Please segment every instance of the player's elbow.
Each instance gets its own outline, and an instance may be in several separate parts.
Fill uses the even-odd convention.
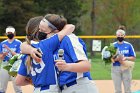
[[[16,78],[15,82],[17,86],[21,86],[22,84],[21,85],[22,82],[18,79]]]
[[[15,82],[17,86],[21,86],[22,84],[22,83],[20,79],[16,77],[16,78]]]
[[[15,81],[16,85],[18,86],[22,86],[24,81],[24,79],[19,75],[17,75]]]
[[[136,57],[133,57],[133,61],[135,61]]]
[[[83,63],[82,61],[83,67],[83,72],[89,72],[91,68],[91,63],[88,61],[84,61]]]
[[[91,67],[91,63],[90,62],[86,62],[86,71],[90,71]]]
[[[28,46],[27,42],[23,42],[20,46],[20,48],[21,52],[27,54],[25,50],[26,46],[27,44]]]

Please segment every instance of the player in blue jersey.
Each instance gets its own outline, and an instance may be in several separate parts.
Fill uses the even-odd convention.
[[[3,58],[1,57],[4,55],[0,55],[0,65],[1,67],[1,63]],[[1,42],[0,43],[0,51],[2,49]],[[1,60],[1,58],[2,58],[2,59]]]
[[[90,75],[89,76],[90,63],[88,61],[86,54],[86,47],[84,42],[76,36],[73,34],[72,34],[65,37],[64,38],[61,42],[60,48],[64,49],[64,61],[65,59],[67,63],[71,63],[70,64],[62,64],[65,62],[57,62],[57,63],[59,70],[62,70],[62,73],[59,74],[58,78],[60,78],[59,80],[59,84],[61,88],[63,93],[73,93],[71,92],[80,93],[98,93],[98,91],[96,87],[95,83],[91,83],[90,79],[89,81]],[[26,53],[34,54],[34,52],[30,52],[32,53],[28,52],[32,50],[33,49],[28,50],[30,49],[26,50]],[[57,51],[55,55],[54,53],[54,59],[56,59],[58,58]],[[65,65],[72,65],[67,68],[67,66]],[[83,86],[87,86],[85,87],[83,89]],[[66,90],[70,90],[71,91],[66,91]],[[79,83],[81,84],[79,87]],[[71,69],[68,68],[71,67]],[[23,46],[26,47],[28,46]],[[66,66],[61,66],[64,65]],[[70,88],[72,87],[73,89]],[[25,50],[24,51],[25,53]]]
[[[10,58],[14,55],[18,53],[20,53],[20,47],[21,41],[18,41],[20,40],[14,38],[15,34],[15,28],[11,26],[8,26],[6,29],[6,33],[7,37],[9,38],[1,42],[0,54],[0,58],[2,61],[0,69],[0,93],[5,93],[7,88],[8,81],[11,79],[13,82],[14,89],[16,93],[22,93],[21,89],[20,87],[15,85],[15,77],[13,77],[9,75],[7,70],[3,69],[4,66],[8,65],[8,62]]]
[[[125,93],[132,93],[131,90],[131,84],[132,74],[130,69],[129,68],[125,70],[123,70],[122,71],[121,66],[123,63],[119,62],[117,58],[115,60],[115,64],[114,62],[111,69],[111,73],[112,79],[114,83],[115,89],[115,93],[122,93],[121,83],[122,84],[123,82]],[[134,61],[136,56],[133,46],[128,42],[124,41],[125,35],[125,28],[124,26],[120,26],[118,30],[116,32],[117,41],[113,43],[115,44],[114,45],[117,49],[118,47],[119,53],[122,53],[120,54],[124,55],[123,61],[124,59],[124,61],[127,60]]]
[[[35,88],[34,93],[59,93],[56,74],[55,70],[53,57],[53,53],[59,46],[60,42],[65,35],[68,34],[69,34],[74,31],[74,26],[69,24],[66,25],[67,22],[66,21],[64,17],[54,14],[48,14],[42,19],[39,26],[40,30],[39,33],[37,29],[36,31],[38,32],[34,35],[29,32],[31,31],[30,26],[32,29],[32,25],[35,24],[33,20],[33,22],[29,21],[30,23],[27,24],[26,32],[27,34],[28,35],[38,36],[38,39],[42,40],[39,42],[37,42],[31,41],[31,45],[34,47],[39,48],[42,53],[42,60],[39,62],[34,61],[36,60],[31,60],[31,64],[29,73],[28,72],[28,68],[25,64],[27,63],[23,62],[22,63],[18,73],[16,81],[18,85],[25,85],[29,83],[26,80],[26,76],[29,74],[31,78],[32,78],[33,84]],[[50,38],[43,40],[40,39],[42,39],[46,38],[46,37],[46,36]],[[53,34],[57,32],[59,33],[55,34]],[[26,55],[24,58],[26,59]]]
[[[63,60],[59,60],[59,56],[57,52],[56,53],[54,56],[56,60],[56,65],[60,71],[59,74],[59,85],[62,90],[62,93],[98,93],[98,90],[96,86],[95,82],[91,82],[89,78],[90,78],[89,73],[91,65],[89,62],[87,57],[86,46],[83,40],[79,38],[74,34],[70,34],[70,35],[65,36],[61,42],[60,49],[63,49],[64,51]]]

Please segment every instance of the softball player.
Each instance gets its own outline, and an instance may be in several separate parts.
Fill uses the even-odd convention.
[[[53,60],[53,51],[59,46],[59,42],[58,35],[55,35],[49,39],[44,40],[36,44],[34,43],[36,42],[32,42],[32,46],[36,47],[36,48],[40,49],[43,55],[42,56],[42,61],[40,62],[39,63],[34,60],[32,60],[31,70],[30,74],[29,74],[32,80],[33,84],[35,88],[34,93],[57,93],[60,91],[56,89],[59,89],[57,85],[57,78],[55,74],[55,70]],[[26,77],[27,75],[28,77],[28,69],[26,65],[26,57],[27,59],[26,55],[23,60],[24,60],[21,65],[20,70],[19,68],[18,74],[19,74]]]
[[[115,89],[115,93],[122,93],[122,89],[121,86],[122,82],[123,82],[125,93],[131,93],[131,84],[132,74],[130,69],[122,70],[121,69],[121,64],[116,58],[115,64],[114,62],[111,69],[111,73],[112,79],[114,83]],[[129,60],[134,61],[134,60],[136,56],[136,54],[135,54],[133,46],[129,43],[125,41],[124,40],[125,35],[125,31],[121,29],[118,29],[116,32],[116,36],[118,41],[113,43],[115,44],[114,45],[117,49],[118,47],[119,52],[124,55],[124,59],[122,60]]]
[[[89,74],[90,64],[88,61],[88,59],[86,53],[86,46],[82,39],[78,38],[75,34],[72,34],[65,36],[63,40],[61,42],[60,49],[62,49],[64,50],[64,54],[63,59],[65,62],[64,62],[61,60],[56,60],[56,66],[57,66],[60,71],[59,76],[59,85],[62,91],[62,93],[98,93],[95,82],[92,83],[89,78],[90,78]],[[57,53],[54,55],[55,59],[59,58],[57,56],[57,54],[59,53]]]
[[[34,93],[58,93],[59,91],[59,89],[57,83],[57,78],[56,76],[54,63],[53,56],[53,52],[59,47],[60,41],[64,36],[65,35],[70,33],[74,31],[74,26],[72,25],[66,25],[66,27],[61,31],[47,39],[43,40],[39,42],[34,42],[32,41],[31,43],[33,47],[40,49],[40,50],[42,53],[42,59],[39,63],[34,60],[31,61],[31,66],[30,77],[32,78],[33,84],[35,88]],[[45,27],[45,31],[43,33],[39,34],[41,32],[38,32],[38,35],[41,35],[47,33],[52,33],[50,34],[54,33],[50,31],[55,30],[56,30],[59,28],[55,29],[56,27],[46,19],[43,19],[40,24],[41,27]],[[26,77],[28,74],[28,69],[26,65],[25,66],[25,62],[26,61],[22,62],[21,67],[20,67],[16,81],[17,81],[17,84],[22,85],[26,84],[28,83],[20,84],[18,83],[21,79],[18,78],[23,78],[24,75]],[[61,23],[61,19],[58,20],[58,17],[61,18],[59,17],[61,16],[57,16],[53,14],[46,17],[49,19],[50,17],[51,22],[56,22],[55,20],[57,19],[59,22],[54,25],[58,25],[62,26]],[[26,56],[25,55],[24,60],[26,59]],[[65,24],[63,24],[63,28],[64,27]],[[62,28],[62,27],[57,26],[60,28]],[[43,29],[44,28],[40,29],[42,31]],[[42,38],[42,36],[37,36],[40,37]]]
[[[20,41],[16,39],[14,39],[15,28],[14,28],[10,26],[6,28],[6,34],[8,38],[8,39],[3,41],[2,43],[1,41],[0,56],[2,61],[0,69],[0,93],[5,93],[7,88],[7,85],[10,78],[13,82],[13,85],[16,93],[22,93],[22,92],[20,87],[15,85],[15,78],[10,76],[11,75],[9,75],[7,70],[3,69],[4,66],[8,65],[8,62],[11,57],[17,53],[20,53],[20,47],[21,41]]]

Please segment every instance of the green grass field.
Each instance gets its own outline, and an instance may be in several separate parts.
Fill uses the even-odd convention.
[[[101,57],[100,53],[96,53],[96,55],[91,58],[92,61],[91,62],[92,66],[91,71],[91,75],[94,80],[110,80],[111,78],[111,65],[107,65],[105,66],[101,58]],[[133,75],[133,79],[137,80],[140,79],[140,56],[139,58],[140,52],[135,53],[137,54],[137,56],[135,62],[135,66],[132,73]]]

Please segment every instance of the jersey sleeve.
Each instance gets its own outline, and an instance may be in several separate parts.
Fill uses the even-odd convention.
[[[65,47],[64,51],[66,51],[66,52],[71,58],[74,62],[77,62],[81,60],[89,60],[87,59],[86,50],[83,44],[81,44],[83,43],[79,41],[79,38],[74,39],[76,38],[68,38],[64,40],[63,45],[64,43],[64,49]]]
[[[136,55],[133,47],[130,43],[129,53],[130,51],[130,56],[132,56],[136,57]]]
[[[16,48],[16,53],[20,53],[21,49],[20,51],[20,46],[22,42],[19,41],[19,42]]]
[[[59,39],[57,34],[56,34],[52,36],[51,37],[41,41],[40,44],[41,44],[45,47],[44,48],[46,47],[47,49],[47,47],[53,51],[54,51],[59,47],[60,43]]]
[[[2,52],[2,46],[0,42],[0,55]]]
[[[19,74],[23,76],[27,76],[27,65],[26,67],[25,62],[26,58],[24,57],[22,60],[22,62],[18,71],[18,75]]]

